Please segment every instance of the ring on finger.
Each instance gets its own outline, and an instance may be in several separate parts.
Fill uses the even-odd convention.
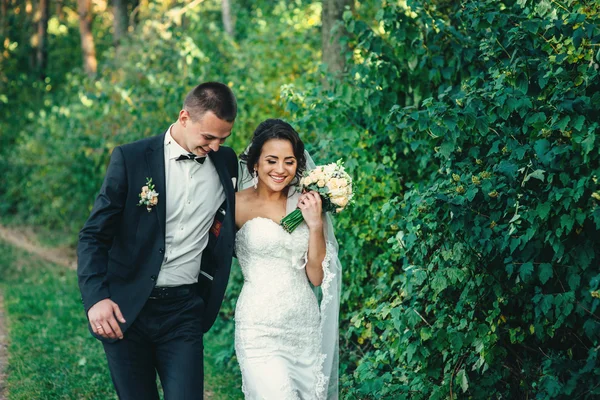
[[[97,331],[98,330],[103,329],[103,327],[101,326],[96,326]]]

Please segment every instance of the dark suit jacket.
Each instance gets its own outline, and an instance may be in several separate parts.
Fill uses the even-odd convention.
[[[165,182],[164,143],[164,134],[117,147],[113,150],[104,181],[89,217],[80,233],[77,251],[78,257],[78,280],[86,313],[95,304],[102,299],[111,298],[120,308],[127,322],[120,325],[123,332],[133,323],[149,296],[154,286],[164,257],[166,213],[165,194],[168,189]],[[232,257],[235,231],[235,188],[231,178],[237,178],[237,159],[233,149],[222,146],[219,151],[208,153],[218,172],[226,199],[215,215],[207,246],[203,253],[198,288],[205,302],[205,311],[202,317],[204,332],[208,331],[213,324],[220,308],[228,281]],[[158,193],[158,203],[149,213],[144,206],[138,206],[140,189],[146,184],[146,178],[152,178]],[[97,336],[102,341],[112,341]]]

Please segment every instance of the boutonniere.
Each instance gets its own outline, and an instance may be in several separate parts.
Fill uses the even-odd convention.
[[[152,178],[146,178],[146,185],[142,187],[142,191],[139,195],[140,199],[138,206],[145,205],[149,213],[154,206],[158,205],[158,195],[160,194],[155,191],[155,186],[152,182]]]

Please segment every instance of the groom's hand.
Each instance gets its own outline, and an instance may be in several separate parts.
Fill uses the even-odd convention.
[[[91,307],[88,312],[88,318],[94,333],[105,338],[117,339],[122,339],[123,335],[118,322],[124,323],[126,322],[122,314],[118,305],[110,299],[107,298],[100,301]]]

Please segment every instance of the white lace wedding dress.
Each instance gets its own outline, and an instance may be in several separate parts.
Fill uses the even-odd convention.
[[[244,276],[244,284],[235,310],[235,348],[242,374],[245,399],[270,400],[325,399],[328,380],[323,373],[323,363],[326,357],[321,352],[320,308],[316,297],[309,283],[305,269],[309,235],[307,226],[303,223],[291,235],[271,219],[259,217],[247,221],[237,233],[235,242],[236,254]],[[324,271],[323,287],[330,283],[333,275],[329,270],[329,244],[328,252],[323,263]]]

